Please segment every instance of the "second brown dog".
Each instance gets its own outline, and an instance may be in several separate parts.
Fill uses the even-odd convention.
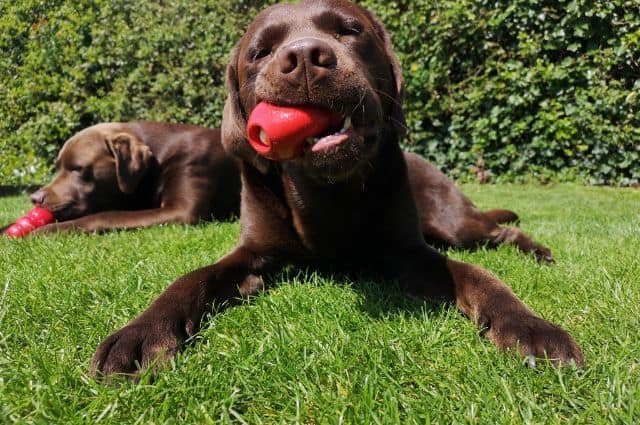
[[[51,210],[58,222],[38,229],[37,233],[47,233],[65,230],[95,232],[113,229],[131,229],[166,223],[196,223],[201,220],[224,219],[239,215],[240,191],[239,172],[235,161],[225,153],[221,143],[220,130],[180,124],[141,121],[124,123],[102,123],[80,131],[65,143],[56,160],[57,173],[52,182],[31,195],[32,202]]]

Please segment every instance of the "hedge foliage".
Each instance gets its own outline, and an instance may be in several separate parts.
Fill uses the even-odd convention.
[[[403,64],[408,92],[406,103],[410,133],[405,146],[424,155],[454,177],[487,176],[494,180],[546,179],[573,179],[598,184],[634,185],[640,183],[640,2],[636,0],[432,0],[398,1],[368,0],[361,2],[376,11],[392,33],[397,52]],[[219,126],[224,97],[223,74],[230,50],[255,12],[271,1],[207,0],[140,1],[118,0],[27,0],[0,3],[0,141],[1,145],[0,184],[27,184],[45,180],[54,156],[65,139],[82,128],[101,121],[149,119]]]

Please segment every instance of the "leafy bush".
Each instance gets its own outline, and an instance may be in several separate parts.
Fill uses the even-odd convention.
[[[393,34],[395,46],[404,68],[408,92],[406,103],[409,131],[406,148],[421,153],[454,177],[491,176],[495,180],[517,180],[533,176],[539,179],[574,179],[597,184],[633,185],[640,183],[640,4],[634,0],[595,1],[591,0],[438,0],[396,1],[368,0],[361,3],[375,10]],[[228,0],[154,2],[55,0],[28,0],[0,4],[0,138],[2,145],[0,183],[25,184],[44,180],[59,146],[74,132],[99,121],[149,119],[219,126],[224,98],[223,75],[229,52],[253,15],[267,2]]]

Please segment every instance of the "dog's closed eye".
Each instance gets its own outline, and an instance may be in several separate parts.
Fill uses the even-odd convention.
[[[356,20],[352,19],[348,19],[340,23],[336,34],[338,38],[345,36],[357,36],[361,34],[363,30],[362,24]]]

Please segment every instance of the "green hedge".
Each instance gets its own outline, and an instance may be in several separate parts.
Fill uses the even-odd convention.
[[[633,185],[640,183],[640,3],[636,0],[589,1],[493,0],[369,1],[361,2],[375,10],[390,29],[404,69],[408,92],[406,103],[409,130],[406,148],[421,153],[455,178],[469,178],[482,172],[493,180],[570,179],[599,184]],[[54,155],[66,138],[83,127],[106,120],[152,119],[219,126],[224,95],[223,73],[230,49],[254,14],[267,2],[233,0],[133,2],[129,0],[28,0],[0,3],[0,141],[1,145],[0,184],[26,184],[46,180]]]

